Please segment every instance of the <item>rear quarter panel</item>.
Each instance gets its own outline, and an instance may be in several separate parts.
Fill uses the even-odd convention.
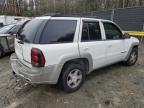
[[[45,62],[46,60],[45,66],[54,65],[58,65],[59,63],[63,63],[69,59],[75,58],[80,56],[79,55],[78,47],[77,43],[66,43],[64,44],[56,44],[40,45],[35,45],[34,47],[38,48],[39,49],[43,52],[43,54],[45,57]]]

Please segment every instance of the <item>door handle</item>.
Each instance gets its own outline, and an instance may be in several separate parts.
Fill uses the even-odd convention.
[[[124,52],[120,52],[122,53],[126,53],[128,51],[122,51]]]
[[[85,50],[85,51],[90,49],[87,47],[83,49]]]

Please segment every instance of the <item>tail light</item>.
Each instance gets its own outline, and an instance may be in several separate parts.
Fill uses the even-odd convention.
[[[31,53],[31,60],[32,66],[37,67],[44,67],[45,63],[45,59],[43,54],[41,50],[34,48],[32,48]]]

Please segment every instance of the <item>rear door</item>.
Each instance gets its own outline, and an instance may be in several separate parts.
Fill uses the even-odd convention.
[[[81,56],[86,55],[90,55],[92,58],[93,65],[93,69],[95,69],[103,66],[105,61],[105,55],[106,57],[105,53],[106,49],[105,48],[105,40],[104,42],[102,32],[99,21],[94,20],[92,21],[82,21],[82,29],[81,40],[80,40],[81,42],[79,43],[80,51]]]
[[[122,37],[122,35],[123,35],[121,31],[114,23],[108,22],[103,22],[103,24],[105,32],[106,42],[105,40],[106,46],[106,63],[108,64],[120,61],[123,59],[126,52],[125,51],[125,41]]]

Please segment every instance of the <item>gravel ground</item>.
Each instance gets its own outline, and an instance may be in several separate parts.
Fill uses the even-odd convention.
[[[39,85],[34,87],[28,86],[22,90],[18,90],[18,83],[16,82],[16,78],[13,77],[11,68],[9,64],[9,59],[10,55],[8,55],[0,59],[0,108],[144,108],[144,44],[141,44],[139,50],[139,59],[137,63],[133,66],[129,67],[124,66],[121,64],[116,64],[96,71],[87,76],[87,79],[85,83],[81,89],[75,93],[67,94],[60,90],[52,86],[48,85]]]

